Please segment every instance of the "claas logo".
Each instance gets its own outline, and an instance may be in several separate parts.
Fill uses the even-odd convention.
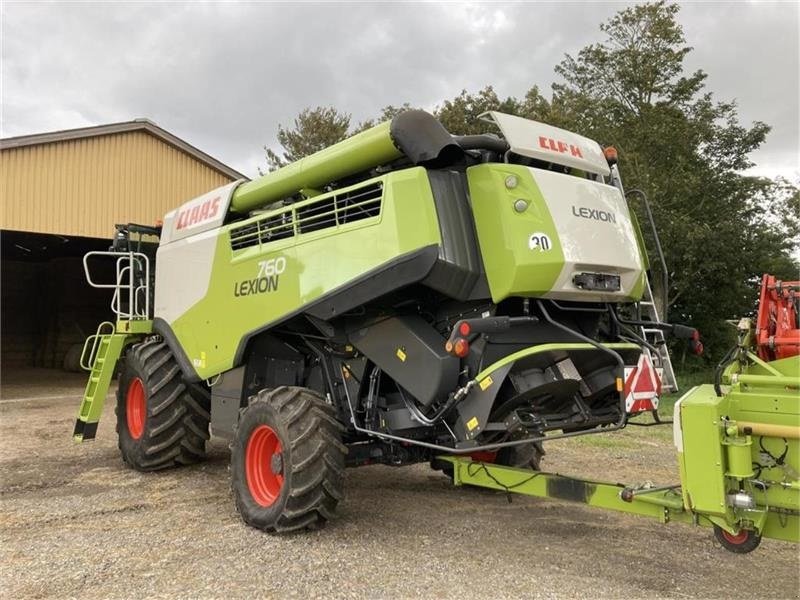
[[[539,146],[543,149],[560,153],[570,153],[573,157],[583,158],[580,147],[558,140],[541,136],[539,138]]]
[[[214,218],[218,214],[221,197],[214,198],[184,209],[179,213],[176,226],[176,230],[180,230],[205,222]]]

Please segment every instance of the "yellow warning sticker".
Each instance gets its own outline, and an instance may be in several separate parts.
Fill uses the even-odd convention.
[[[486,378],[479,382],[479,387],[480,387],[482,391],[484,391],[492,385],[493,381],[490,376],[487,376]]]
[[[405,362],[407,357],[406,353],[404,352],[402,348],[398,348],[396,352],[396,356],[402,361]]]
[[[466,425],[468,429],[470,432],[477,428],[479,424],[477,417],[474,417],[467,421]]]

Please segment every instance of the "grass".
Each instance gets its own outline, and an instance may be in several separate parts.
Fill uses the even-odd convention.
[[[672,436],[672,427],[668,425],[645,428],[633,426],[628,427],[625,431],[633,435],[623,437],[617,436],[612,432],[607,434],[600,433],[593,435],[580,436],[574,439],[576,443],[585,446],[600,448],[635,448],[639,440],[649,438],[656,440],[669,440]],[[671,420],[674,410],[674,405],[680,397],[694,386],[713,382],[713,370],[677,374],[679,392],[663,396],[660,400],[659,407],[659,414],[662,419]],[[647,414],[636,418],[636,422],[648,423],[653,421],[652,415]]]
[[[676,374],[679,390],[679,392],[663,396],[660,401],[659,413],[666,418],[670,418],[673,414],[675,404],[682,395],[695,386],[707,383],[713,383],[714,377],[714,372],[711,368],[707,370]]]
[[[580,445],[601,448],[617,448],[632,449],[637,447],[636,441],[626,437],[615,436],[613,431],[608,433],[601,433],[575,437],[572,441]]]

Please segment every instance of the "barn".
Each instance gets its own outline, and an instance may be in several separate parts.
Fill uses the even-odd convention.
[[[108,250],[115,224],[155,224],[164,214],[186,200],[245,176],[146,119],[3,139],[0,143],[0,239],[2,243],[0,294],[2,321],[0,325],[2,368],[47,367],[76,369],[77,352],[86,336],[93,333],[100,321],[113,319],[110,291],[93,289],[84,280],[82,257],[89,250]]]

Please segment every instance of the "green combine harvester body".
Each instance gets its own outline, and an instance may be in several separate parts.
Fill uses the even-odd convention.
[[[471,464],[511,472],[539,467],[545,440],[618,430],[638,415],[657,412],[661,392],[676,389],[663,334],[672,333],[699,347],[695,329],[660,322],[647,278],[649,265],[641,231],[627,202],[613,156],[591,140],[557,128],[500,113],[486,114],[503,135],[453,136],[426,112],[411,111],[254,181],[233,183],[193,199],[164,216],[162,227],[120,225],[111,251],[90,253],[84,261],[90,284],[114,290],[112,304],[119,321],[87,340],[85,366],[92,371],[75,429],[76,440],[93,439],[115,365],[123,358],[117,397],[120,446],[125,462],[140,470],[155,470],[201,460],[210,433],[231,440],[234,497],[245,522],[270,532],[317,527],[329,519],[340,498],[344,467],[375,463],[398,465],[427,461],[466,484]],[[764,521],[743,518],[726,504],[714,514],[702,503],[702,512],[730,534],[748,527],[760,534]],[[100,259],[116,260],[116,281],[102,284],[91,279],[91,264]],[[720,452],[736,452],[745,441],[719,438]],[[681,404],[687,415],[696,410],[693,396]],[[698,512],[693,499],[681,510]],[[696,501],[717,500],[710,492]]]

